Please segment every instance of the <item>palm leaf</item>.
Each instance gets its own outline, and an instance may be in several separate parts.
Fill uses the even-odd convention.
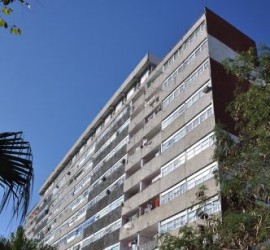
[[[33,178],[32,155],[31,148],[29,142],[24,141],[22,136],[22,132],[13,132],[9,133],[0,133],[0,187],[4,190],[2,198],[0,202],[0,213],[7,207],[10,202],[12,202],[12,215],[17,217],[21,216],[21,220],[25,219],[29,205],[30,197],[32,190],[33,182]]]

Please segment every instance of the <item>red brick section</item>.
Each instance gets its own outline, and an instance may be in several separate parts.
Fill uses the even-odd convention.
[[[255,47],[255,42],[236,28],[217,15],[213,12],[207,8],[205,8],[206,21],[207,27],[207,32],[211,35],[219,40],[231,48],[235,51],[240,52],[248,50],[251,47]]]
[[[227,74],[223,66],[219,63],[212,59],[210,59],[211,70],[212,80],[212,90],[214,105],[215,118],[217,123],[224,124],[230,132],[235,133],[234,124],[230,115],[226,110],[229,104],[234,98],[234,92],[236,88],[238,83],[240,84],[243,90],[248,90],[248,82],[243,82],[239,83],[236,77],[231,75]]]

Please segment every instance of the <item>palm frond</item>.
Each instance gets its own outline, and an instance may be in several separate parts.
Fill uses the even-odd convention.
[[[12,202],[12,215],[18,217],[20,216],[22,221],[24,219],[27,213],[28,208],[33,184],[33,179],[32,154],[31,148],[29,142],[24,141],[23,137],[22,132],[9,132],[7,133],[0,133],[0,187],[4,189],[4,192],[0,204],[0,213],[7,207],[10,202]]]

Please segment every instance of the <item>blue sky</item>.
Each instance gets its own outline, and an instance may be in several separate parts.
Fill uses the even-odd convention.
[[[81,0],[77,1],[65,0],[30,0],[31,10],[20,6],[16,8],[9,20],[23,29],[23,34],[18,37],[11,35],[0,28],[0,70],[1,74],[0,85],[0,110],[1,116],[0,131],[24,131],[25,139],[31,142],[34,157],[35,179],[31,206],[38,202],[39,197],[38,192],[39,188],[49,174],[58,164],[80,135],[132,70],[148,51],[162,58],[202,14],[204,7],[208,7],[259,43],[270,44],[269,28],[270,18],[269,12],[270,6],[270,1],[266,0],[223,0],[125,0]],[[0,235],[8,235],[19,223],[15,221],[10,222],[10,215],[8,211],[0,215]]]

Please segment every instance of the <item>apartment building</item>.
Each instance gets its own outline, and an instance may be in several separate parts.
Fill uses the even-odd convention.
[[[222,208],[217,186],[213,177],[218,165],[212,158],[214,150],[214,128],[217,123],[225,123],[229,128],[233,128],[233,124],[225,110],[228,103],[232,100],[235,87],[235,78],[226,74],[221,63],[226,57],[234,58],[238,52],[245,50],[254,45],[253,41],[235,28],[212,12],[207,8],[202,16],[154,70],[147,80],[143,93],[133,98],[135,109],[131,115],[129,129],[129,143],[127,147],[128,161],[125,168],[126,178],[124,185],[125,202],[122,211],[123,225],[120,230],[120,249],[133,249],[148,250],[157,248],[156,236],[162,233],[178,231],[181,226],[196,221],[196,210],[198,206],[194,206],[198,189],[203,183],[208,189],[209,201],[203,208],[209,213],[218,213]]]
[[[232,100],[235,87],[235,78],[226,74],[221,63],[227,57],[234,58],[237,54],[255,45],[251,39],[208,9],[204,13],[169,53],[161,61],[148,53],[136,67],[62,160],[40,189],[41,200],[28,215],[25,227],[27,236],[37,238],[47,244],[56,245],[59,249],[124,250],[134,249],[147,250],[157,249],[156,236],[161,233],[172,232],[184,225],[196,221],[195,193],[202,183],[208,187],[209,202],[203,208],[211,213],[221,212],[222,206],[213,174],[218,165],[212,158],[214,147],[214,128],[217,123],[221,122],[232,128],[233,124],[225,110],[228,103]]]
[[[127,159],[127,152],[126,148],[129,140],[128,129],[130,123],[131,101],[133,96],[137,94],[149,74],[160,61],[154,57],[147,54],[129,76],[122,85],[81,136],[48,178],[40,189],[41,200],[32,210],[27,217],[25,227],[27,237],[39,239],[46,244],[55,245],[62,249],[118,249],[119,243],[119,229],[122,225],[121,212],[121,205],[124,201],[123,184],[125,180],[125,167]]]

